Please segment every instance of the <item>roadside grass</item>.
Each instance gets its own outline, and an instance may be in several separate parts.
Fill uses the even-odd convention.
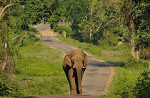
[[[99,46],[88,43],[83,42],[79,42],[78,40],[73,39],[69,37],[65,38],[61,36],[57,36],[58,39],[66,43],[76,47],[80,49],[84,50],[95,57],[99,59],[101,59],[111,63],[114,63],[118,65],[125,63],[130,55],[130,50],[128,48],[120,49],[120,47],[111,46],[111,47],[109,46],[105,47],[107,46],[102,47],[104,46]]]
[[[77,40],[72,39],[68,37],[69,38],[65,38],[61,36],[57,36],[58,39],[66,43],[76,47],[83,50],[87,51],[89,53],[94,55],[98,57],[101,56],[101,47],[96,47],[98,46],[88,43],[82,42],[82,43]],[[94,50],[96,51],[93,51]]]
[[[23,96],[44,96],[49,95],[68,94],[69,92],[69,86],[67,82],[67,80],[61,64],[63,59],[62,57],[63,53],[55,49],[51,48],[44,43],[40,41],[35,41],[33,42],[28,40],[25,46],[20,47],[18,51],[19,51],[18,57],[17,57],[16,61],[16,65],[15,70],[16,68],[15,75],[15,76],[19,85]],[[29,43],[31,44],[28,44]]]
[[[111,46],[107,46],[101,47],[103,46],[98,46],[86,43],[83,43],[78,41],[71,38],[66,38],[59,36],[57,38],[62,41],[66,43],[76,47],[82,49],[86,51],[90,54],[91,54],[97,58],[103,60],[112,64],[113,64],[116,73],[113,79],[111,86],[109,87],[109,91],[107,95],[101,95],[100,98],[122,98],[123,95],[120,94],[129,93],[131,88],[132,87],[133,87],[137,79],[137,78],[140,74],[142,72],[147,69],[149,68],[145,66],[142,62],[134,64],[133,60],[131,58],[129,47],[121,46],[117,47]],[[127,67],[126,67],[127,65],[132,65]],[[135,66],[132,66],[133,65]]]

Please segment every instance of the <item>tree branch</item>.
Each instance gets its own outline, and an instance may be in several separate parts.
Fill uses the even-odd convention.
[[[12,44],[15,45],[21,42],[25,37],[25,35],[24,35],[20,37],[17,41]]]
[[[7,5],[3,8],[2,9],[0,12],[0,18],[1,18],[5,10],[6,9],[15,4],[16,3],[12,3]]]

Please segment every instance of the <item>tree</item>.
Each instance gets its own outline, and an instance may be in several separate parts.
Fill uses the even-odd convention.
[[[66,6],[67,4],[65,16],[67,21],[71,22],[71,26],[72,30],[74,33],[74,38],[78,39],[78,40],[82,41],[83,40],[79,38],[82,36],[80,32],[79,31],[79,27],[80,29],[79,25],[81,22],[83,20],[87,18],[88,18],[88,14],[89,10],[88,10],[90,2],[90,0],[85,0],[87,1],[83,0],[66,0]]]
[[[138,30],[137,29],[138,38],[137,36],[138,41],[138,45],[140,46],[142,53],[143,59],[150,58],[150,57],[149,53],[150,54],[149,50],[150,52],[150,12],[149,14],[150,8],[150,2],[149,0],[146,0],[137,2],[138,3],[138,7],[137,8],[138,12],[136,16],[139,20],[136,26],[137,26]],[[146,51],[147,53],[144,52]]]
[[[7,70],[7,73],[12,73],[13,71],[13,67],[14,67],[10,51],[9,42],[8,28],[6,27],[5,31],[3,28],[3,27],[7,25],[5,23],[4,25],[2,19],[5,13],[6,9],[14,5],[16,2],[8,4],[6,4],[2,2],[1,3],[2,8],[0,8],[0,20],[1,26],[0,24],[1,38],[2,45],[1,43],[2,47],[1,45],[2,50],[1,55],[5,57],[1,58],[3,61],[2,63],[2,61],[0,62],[2,71]],[[6,30],[6,34],[5,32]]]
[[[138,62],[139,60],[139,50],[140,46],[149,46],[149,44],[148,44],[150,39],[149,34],[150,33],[149,26],[149,20],[150,20],[149,16],[150,16],[149,12],[150,2],[146,0],[145,1],[127,0],[123,0],[123,4],[121,9],[122,15],[122,19],[123,17],[124,22],[128,27],[130,31],[131,41],[130,40],[132,49],[131,52],[132,56],[137,59]]]

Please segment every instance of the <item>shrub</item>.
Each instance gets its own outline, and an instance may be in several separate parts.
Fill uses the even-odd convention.
[[[142,72],[140,76],[138,78],[136,82],[136,84],[134,88],[133,89],[134,95],[138,98],[150,98],[150,71],[146,71]]]
[[[53,29],[54,31],[59,33],[60,34],[64,33],[62,32],[65,31],[67,35],[68,36],[72,36],[73,34],[72,30],[70,26],[71,25],[66,24],[65,25],[61,25],[56,27]]]
[[[13,84],[8,83],[7,78],[7,76],[5,75],[0,74],[0,96],[18,96],[22,95],[20,91],[21,91],[16,83],[11,83]]]
[[[120,37],[117,36],[111,33],[108,35],[104,37],[106,38],[102,39],[101,39],[98,41],[99,45],[106,46],[106,45],[111,46],[116,46],[119,41]]]
[[[117,82],[116,86],[112,92],[113,93],[116,95],[120,95],[122,98],[126,98],[132,96],[133,80],[132,82],[130,79],[128,79],[126,75],[122,75],[121,78],[120,76]]]
[[[141,61],[141,60],[137,62],[135,58],[131,57],[127,59],[127,63],[123,66],[126,68],[131,68],[131,67],[135,68],[139,68],[143,67],[144,68],[148,68],[149,67],[149,63],[145,61]]]
[[[118,80],[116,84],[116,86],[113,91],[112,93],[116,95],[119,95],[123,98],[128,98],[126,97],[135,98],[133,97],[138,98],[150,98],[150,71],[145,71],[143,72],[142,72],[135,82],[132,80],[128,78],[127,77],[126,75],[122,75]]]
[[[11,88],[10,88],[5,84],[7,84],[5,79],[1,77],[0,82],[0,96],[10,95],[8,94],[11,92]]]
[[[125,68],[132,67],[137,67],[138,65],[138,63],[135,58],[131,57],[130,56],[127,60],[127,62],[124,66]]]

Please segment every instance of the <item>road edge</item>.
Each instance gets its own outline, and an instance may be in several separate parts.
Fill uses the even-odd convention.
[[[102,93],[102,95],[107,95],[109,91],[110,85],[112,84],[114,77],[116,73],[115,70],[114,65],[110,64],[112,65],[108,65],[110,66],[110,73],[105,83],[105,85],[104,89]]]

